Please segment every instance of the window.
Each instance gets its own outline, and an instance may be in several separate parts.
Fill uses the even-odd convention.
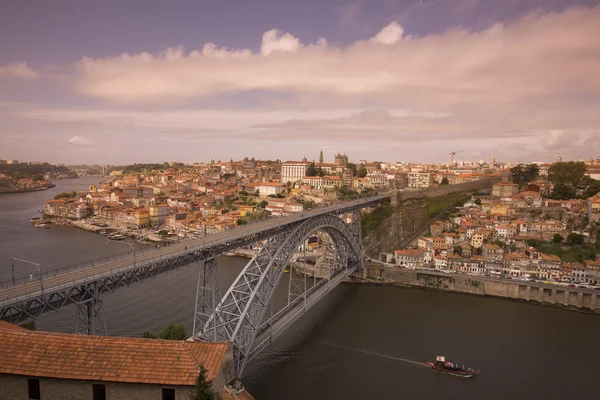
[[[38,400],[41,398],[40,391],[40,384],[38,379],[28,379],[28,389],[29,399],[32,400]]]
[[[169,388],[163,388],[162,391],[162,400],[175,400],[175,389]]]
[[[104,384],[93,384],[92,386],[93,396],[93,400],[106,400],[106,389]]]

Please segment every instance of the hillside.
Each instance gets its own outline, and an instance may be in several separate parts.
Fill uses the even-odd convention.
[[[400,248],[408,239],[425,226],[442,211],[448,206],[466,196],[466,193],[454,193],[442,196],[408,200],[395,207],[388,205],[384,205],[377,208],[372,212],[363,215],[362,223],[363,229],[363,244],[367,255],[371,257],[377,257],[380,252],[392,252]]]

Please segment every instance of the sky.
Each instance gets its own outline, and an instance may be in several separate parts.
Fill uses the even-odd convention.
[[[460,151],[457,160],[551,161],[560,155],[563,159],[598,158],[600,149],[600,0],[368,0],[360,1],[324,0],[219,0],[126,0],[83,1],[79,0],[5,0],[0,2],[0,159],[78,163],[124,164],[138,162],[233,160],[249,157],[286,160],[317,159],[321,150],[330,163],[337,152],[346,153],[352,161],[364,160],[449,163],[449,151]]]

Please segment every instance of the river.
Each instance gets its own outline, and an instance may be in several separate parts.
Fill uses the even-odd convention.
[[[257,400],[354,399],[545,399],[595,399],[599,396],[600,320],[598,316],[500,299],[399,288],[344,284],[337,288],[260,355],[248,365],[243,381]],[[70,227],[33,228],[29,220],[43,205],[43,201],[60,192],[83,189],[101,178],[88,177],[56,181],[57,187],[41,192],[0,195],[0,282],[11,279],[11,256],[39,263],[47,270],[127,251],[127,246],[117,243],[107,246],[103,236]],[[104,297],[105,320],[111,335],[141,335],[144,330],[159,331],[169,322],[182,323],[190,333],[193,320],[197,267],[189,266]],[[423,357],[430,358],[444,354],[448,359],[481,369],[481,375],[473,379],[462,379],[432,371],[419,363]],[[74,332],[75,312],[73,306],[56,313],[46,314],[37,321],[38,329],[62,332]],[[223,256],[219,261],[219,274],[223,293],[248,260]],[[17,277],[29,276],[33,267],[26,264],[16,264]],[[278,288],[277,303],[285,301],[285,283]]]

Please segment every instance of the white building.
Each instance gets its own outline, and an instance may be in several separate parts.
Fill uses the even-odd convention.
[[[260,196],[265,197],[269,196],[270,195],[277,195],[283,193],[285,189],[285,186],[280,183],[274,182],[271,182],[267,183],[262,183],[255,188],[258,190]]]
[[[282,164],[281,179],[283,183],[291,182],[295,182],[300,180],[306,176],[306,171],[309,165],[309,162],[297,162],[289,161]]]
[[[429,172],[412,172],[408,174],[408,184],[410,188],[427,188],[431,186],[432,180],[432,174]]]

